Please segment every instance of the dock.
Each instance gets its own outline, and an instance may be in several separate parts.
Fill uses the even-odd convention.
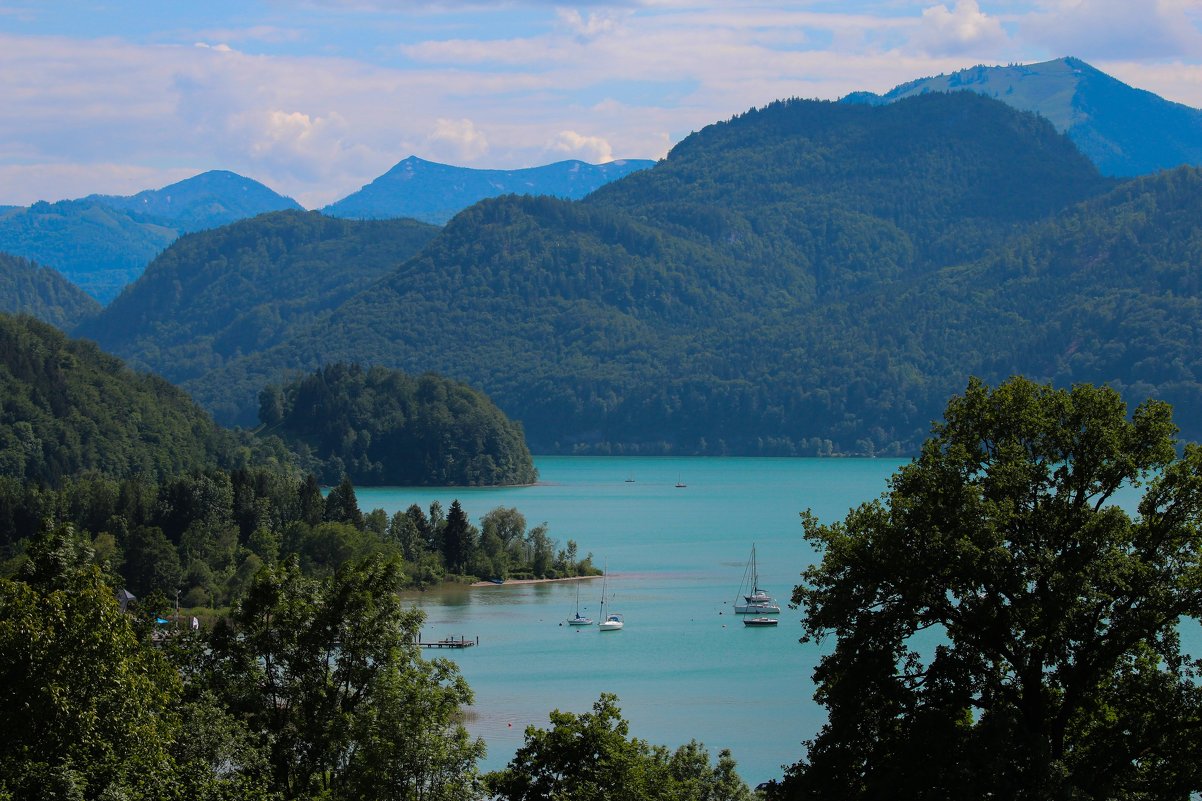
[[[444,638],[433,642],[422,642],[419,635],[418,645],[423,648],[445,648],[460,649],[472,647],[479,644],[479,639],[478,635],[474,640],[465,637],[461,635],[457,638],[453,636]]]

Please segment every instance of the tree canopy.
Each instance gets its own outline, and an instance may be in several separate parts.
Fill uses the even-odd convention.
[[[963,395],[953,398],[918,458],[895,475],[884,499],[855,508],[841,523],[825,524],[803,514],[805,536],[823,556],[794,591],[793,601],[804,609],[805,641],[834,636],[834,648],[815,669],[816,699],[829,709],[829,719],[778,790],[783,797],[799,799],[974,798],[1015,799],[1186,799],[1202,788],[1197,752],[1202,745],[1202,690],[1197,662],[1181,648],[1181,620],[1202,618],[1202,448],[1187,444],[1179,455],[1169,406],[1146,401],[1130,415],[1115,390],[1085,385],[1058,390],[1016,377],[992,389],[974,379]],[[1138,487],[1144,491],[1134,515],[1117,506],[1116,493]]]
[[[358,485],[493,485],[533,483],[538,477],[520,425],[509,420],[487,397],[467,385],[431,374],[413,377],[399,371],[333,363],[281,387],[269,386],[260,393],[260,416],[265,432],[279,436],[301,453],[306,466],[327,483],[337,483],[344,474]]]
[[[726,749],[721,752],[716,763],[711,763],[708,751],[694,740],[673,752],[631,736],[613,694],[602,694],[589,713],[576,714],[556,710],[550,714],[551,728],[527,727],[524,743],[506,768],[485,777],[489,791],[504,801],[551,801],[558,798],[574,801],[751,801],[751,792],[734,771],[735,763]]]

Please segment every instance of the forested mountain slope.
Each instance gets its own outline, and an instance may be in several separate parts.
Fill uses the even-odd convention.
[[[287,208],[300,209],[295,202],[250,179],[225,171],[211,171],[157,190],[148,190],[129,197],[92,195],[82,199],[35,203],[31,206],[0,209],[0,250],[51,266],[98,301],[107,303],[140,274],[147,264],[182,233],[217,226],[265,212]]]
[[[356,361],[418,372],[431,369],[483,388],[507,414],[522,420],[534,451],[803,453],[898,450],[916,445],[945,401],[982,363],[917,362],[898,347],[960,338],[956,320],[916,333],[906,316],[880,311],[883,327],[866,323],[868,310],[892,308],[898,294],[928,282],[932,293],[942,269],[969,262],[1075,202],[1099,195],[1112,187],[1048,122],[986,98],[963,93],[931,95],[879,108],[796,100],[778,103],[705,129],[681,143],[664,162],[573,203],[546,198],[504,197],[480,203],[456,217],[418,256],[313,327],[266,351],[237,358],[185,386],[207,407],[252,423],[257,389],[291,369],[311,369],[328,360]]]
[[[1130,86],[1075,58],[1063,58],[1041,63],[990,67],[978,66],[947,74],[914,80],[896,87],[882,96],[860,91],[847,96],[846,102],[885,103],[930,92],[970,91],[993,97],[1019,109],[1035,112],[1047,118],[1108,176],[1134,176],[1183,165],[1202,165],[1202,111]]]
[[[53,486],[65,477],[91,470],[111,476],[127,477],[143,474],[156,479],[218,463],[226,445],[210,418],[180,390],[156,377],[131,372],[117,359],[99,351],[93,343],[68,339],[61,331],[31,318],[0,316],[0,475]]]
[[[69,330],[85,319],[100,312],[100,305],[56,271],[25,259],[0,252],[0,312],[10,314],[27,314],[64,330]]]
[[[197,378],[244,353],[253,353],[286,340],[293,329],[306,325],[394,269],[434,237],[438,228],[411,220],[363,222],[332,219],[315,212],[282,212],[264,215],[214,230],[191,234],[180,239],[151,264],[140,278],[97,317],[80,326],[75,334],[96,340],[107,350],[128,359],[134,367],[152,370],[177,383]]]
[[[54,203],[38,202],[29,207],[14,207],[0,213],[0,250],[52,267],[101,303],[107,302],[140,273],[144,266],[177,237],[178,232],[168,224],[151,220],[137,219],[128,212],[88,200],[68,200]]]

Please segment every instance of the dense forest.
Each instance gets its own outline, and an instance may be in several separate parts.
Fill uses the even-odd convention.
[[[74,334],[99,341],[105,349],[123,356],[135,367],[151,370],[180,385],[199,379],[239,356],[287,342],[294,331],[318,324],[330,310],[390,272],[434,237],[438,228],[411,220],[359,222],[332,219],[313,212],[281,212],[263,215],[215,230],[186,235],[148,266],[142,277],[107,307],[102,315],[78,327]],[[227,402],[209,410],[228,422],[231,404]],[[324,360],[315,356],[310,364],[294,365],[311,371]],[[253,415],[239,422],[253,425]],[[262,381],[255,393],[269,382]]]
[[[102,306],[56,271],[23,258],[0,252],[0,313],[29,315],[65,331],[73,329],[84,320],[99,313]]]
[[[1040,380],[1110,383],[1134,401],[1157,396],[1177,403],[1187,437],[1202,434],[1196,338],[1187,324],[1198,298],[1195,218],[1202,182],[1191,167],[1121,183],[1104,177],[1044,120],[971,92],[917,97],[881,107],[792,100],[757,109],[689,136],[656,166],[607,185],[582,202],[511,196],[484,201],[460,214],[405,261],[398,259],[318,314],[277,321],[269,309],[314,303],[298,273],[353,268],[357,251],[330,243],[331,261],[308,257],[309,239],[279,233],[293,224],[320,230],[320,217],[264,217],[176,244],[126,296],[134,308],[112,307],[83,329],[113,351],[176,380],[224,424],[255,425],[259,390],[334,361],[385,366],[416,374],[431,370],[479,388],[522,425],[535,452],[819,455],[913,453],[947,398],[973,373],[994,382],[1018,371]],[[363,223],[339,221],[349,242],[359,242]],[[176,292],[177,274],[197,275],[192,291]],[[226,276],[256,275],[251,287]],[[227,244],[236,228],[241,246]]]
[[[131,372],[120,360],[100,351],[92,342],[68,339],[61,331],[31,318],[0,316],[0,468],[0,475],[23,482],[54,485],[66,478],[88,471],[110,476],[146,475],[158,479],[215,464],[228,464],[251,456],[231,433],[220,430],[185,393],[158,377]]]
[[[458,215],[420,253],[312,326],[291,328],[287,343],[224,357],[218,368],[207,354],[176,351],[166,360],[155,349],[176,323],[153,310],[130,335],[101,341],[141,365],[167,371],[196,370],[182,384],[223,422],[254,425],[259,388],[330,360],[393,366],[415,374],[430,369],[478,386],[521,423],[538,452],[767,454],[894,453],[914,449],[943,401],[972,371],[992,368],[980,360],[955,361],[910,352],[916,339],[927,351],[968,337],[960,327],[993,313],[983,306],[924,330],[894,300],[921,282],[932,303],[962,303],[939,287],[939,280],[1063,210],[1115,187],[1045,121],[984,97],[964,93],[923,97],[878,108],[798,100],[779,102],[705,129],[681,142],[662,163],[604,187],[582,202],[511,196],[482,202]],[[128,295],[152,311],[169,288],[151,291],[152,270]],[[212,323],[193,329],[192,342],[206,343],[215,332]],[[996,343],[971,339],[963,350],[989,354]],[[201,320],[218,320],[200,304],[190,314]]]
[[[344,474],[357,484],[409,486],[420,485],[465,486],[533,483],[538,477],[520,427],[507,419],[485,396],[467,386],[429,374],[414,378],[395,370],[333,364],[283,387],[267,386],[260,395],[260,419],[266,432],[281,437],[301,458],[301,465],[326,483],[336,483]]]

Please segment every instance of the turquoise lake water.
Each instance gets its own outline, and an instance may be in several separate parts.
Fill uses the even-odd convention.
[[[615,693],[634,736],[673,748],[694,738],[711,750],[731,749],[743,778],[752,785],[776,777],[802,754],[802,741],[815,734],[825,715],[812,700],[811,674],[820,653],[816,646],[798,644],[800,613],[785,604],[813,555],[802,537],[799,513],[808,507],[828,523],[843,518],[851,507],[879,496],[901,461],[874,459],[820,459],[543,457],[536,459],[542,481],[536,486],[502,489],[365,488],[356,491],[361,508],[392,512],[438,500],[446,509],[456,497],[474,523],[495,506],[517,507],[531,527],[545,521],[560,547],[569,539],[609,568],[609,588],[627,624],[619,633],[567,626],[580,584],[582,612],[597,618],[601,580],[440,590],[413,596],[428,615],[422,638],[479,637],[481,646],[444,654],[456,660],[476,695],[469,728],[489,744],[485,769],[502,768],[521,744],[528,723],[546,727],[550,710],[586,712],[602,692]],[[777,628],[749,629],[730,611],[754,542],[761,581],[783,607]]]

